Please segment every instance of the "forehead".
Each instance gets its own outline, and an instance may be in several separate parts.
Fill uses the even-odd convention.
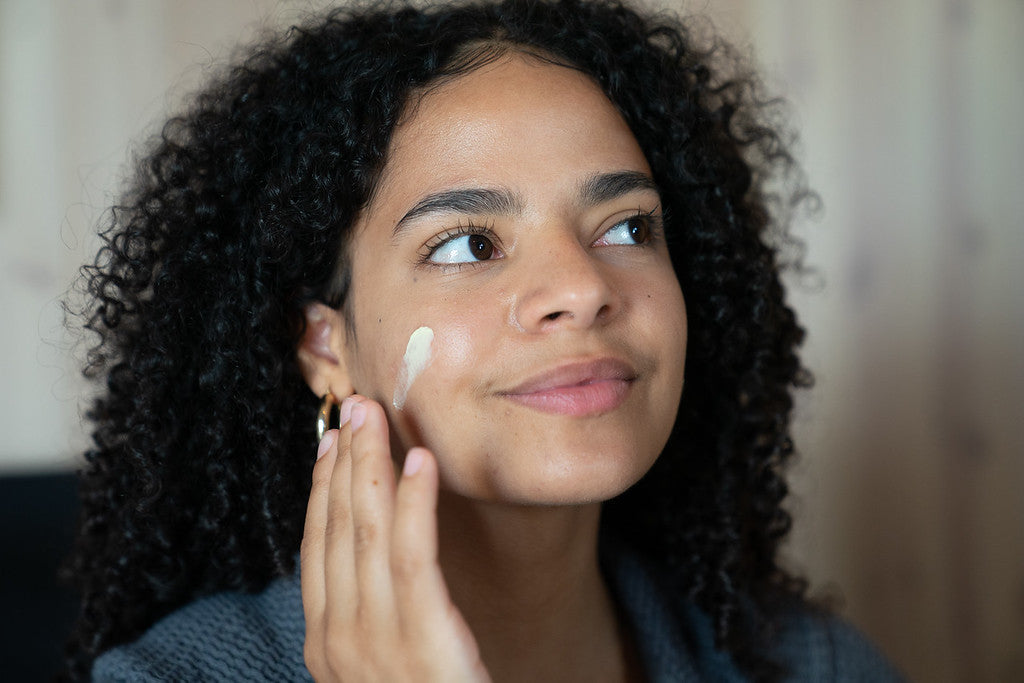
[[[528,194],[543,190],[542,194],[578,185],[579,179],[611,169],[650,172],[643,154],[618,110],[591,79],[575,70],[514,53],[425,91],[395,129],[385,168],[370,211],[376,213],[407,208],[424,194],[462,186],[503,187]]]

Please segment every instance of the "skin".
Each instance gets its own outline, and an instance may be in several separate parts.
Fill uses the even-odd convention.
[[[306,661],[317,680],[378,680],[627,680],[638,673],[631,647],[599,570],[596,553],[600,504],[634,484],[653,464],[672,429],[682,388],[686,330],[684,301],[659,229],[660,202],[652,182],[633,182],[626,190],[589,196],[580,190],[591,180],[611,174],[650,179],[650,167],[623,119],[595,84],[575,71],[514,54],[426,91],[397,126],[378,192],[357,222],[349,245],[353,288],[341,312],[318,304],[307,309],[308,329],[297,356],[313,392],[357,396],[342,403],[345,425],[325,437],[314,473],[302,558],[303,598],[307,621]],[[582,414],[555,414],[510,398],[524,384],[569,365],[605,359],[629,370],[618,399]],[[409,334],[422,325],[435,331],[431,362],[416,379],[400,412],[390,405]],[[436,192],[486,189],[510,198],[509,206],[422,212],[402,218]],[[484,262],[473,259],[467,238],[451,234],[468,226],[488,239]],[[396,485],[392,467],[404,461],[406,468]]]

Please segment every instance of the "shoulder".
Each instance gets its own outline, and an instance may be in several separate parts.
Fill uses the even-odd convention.
[[[653,681],[714,681],[724,683],[741,683],[746,680],[730,656],[715,647],[713,629],[707,615],[671,588],[671,581],[621,543],[603,539],[602,562],[613,593],[630,625],[649,679]],[[874,646],[856,629],[835,615],[796,600],[776,614],[771,635],[763,644],[763,653],[787,669],[786,681],[796,683],[850,683],[862,681],[895,682],[904,680]]]
[[[259,594],[221,593],[203,598],[172,613],[155,624],[136,641],[105,652],[93,663],[92,680],[101,682],[184,681],[193,680],[310,681],[302,656],[305,629],[298,576],[289,576],[273,582]]]
[[[790,680],[800,682],[833,681],[840,683],[861,681],[896,682],[905,680],[868,639],[852,625],[835,615],[819,609],[801,605],[792,607],[781,616],[772,652],[790,671]]]
[[[857,629],[837,615],[803,603],[794,603],[775,616],[773,629],[764,643],[763,654],[783,667],[786,683],[858,683],[864,681],[879,683],[899,683],[905,680],[872,643]],[[746,680],[728,655],[714,647],[713,629],[707,616],[690,603],[680,610],[685,629],[689,632],[695,660],[702,679],[733,683]]]

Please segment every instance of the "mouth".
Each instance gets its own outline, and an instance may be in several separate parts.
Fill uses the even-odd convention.
[[[503,398],[532,409],[547,413],[580,417],[598,415],[612,411],[624,402],[637,376],[635,370],[626,362],[611,357],[592,361],[565,364],[535,375],[510,390],[498,393]]]

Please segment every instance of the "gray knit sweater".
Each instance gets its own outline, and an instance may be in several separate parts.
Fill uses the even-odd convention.
[[[108,651],[96,660],[92,672],[94,682],[200,681],[311,681],[303,662],[304,623],[298,574],[275,581],[259,594],[222,593],[196,601],[159,621],[135,642]],[[667,592],[635,556],[617,547],[610,553],[606,545],[601,561],[613,592],[632,627],[649,682],[657,683],[713,681],[727,683],[746,681],[727,655],[715,650],[709,619],[692,606],[667,599]],[[785,617],[778,641],[768,648],[775,658],[791,668],[791,680],[802,683],[898,681],[903,680],[858,631],[839,619],[808,610],[798,610]]]

